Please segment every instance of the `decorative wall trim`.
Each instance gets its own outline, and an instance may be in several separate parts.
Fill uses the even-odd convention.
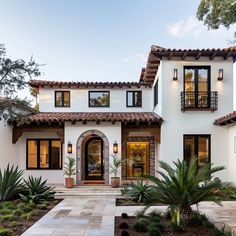
[[[76,150],[76,168],[77,172],[76,177],[76,184],[79,184],[84,178],[84,153],[84,145],[88,138],[95,137],[99,137],[103,140],[104,146],[103,148],[104,152],[104,176],[105,184],[109,185],[109,143],[107,138],[101,131],[95,130],[89,130],[87,131],[86,131],[80,135],[77,141]]]

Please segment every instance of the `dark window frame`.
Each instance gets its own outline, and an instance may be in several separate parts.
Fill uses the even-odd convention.
[[[158,84],[159,80],[157,80],[154,86],[154,109],[158,103],[158,96],[159,92],[158,94],[159,85]]]
[[[60,139],[49,139],[29,138],[31,139],[26,139],[26,169],[29,170],[60,170],[62,169],[63,161],[63,155],[62,157],[63,149],[62,151],[63,145]],[[54,141],[60,141],[61,143],[61,167],[59,168],[51,168],[52,164],[52,142]],[[40,141],[48,141],[49,143],[49,167],[47,168],[40,168]],[[37,166],[36,168],[30,167],[28,165],[28,141],[37,141]]]
[[[137,107],[141,108],[142,106],[142,91],[138,90],[130,90],[126,91],[126,107],[127,107],[131,108],[129,107],[137,108]],[[135,103],[135,93],[137,93],[141,94],[141,102],[140,106],[136,106]],[[134,105],[128,105],[128,93],[132,93],[132,104]]]
[[[109,109],[110,105],[110,91],[109,90],[103,91],[98,91],[100,90],[96,91],[92,90],[93,91],[87,91],[89,92],[88,95],[88,106],[92,108],[100,108],[103,107],[101,108],[108,107]],[[94,106],[90,104],[90,94],[93,93],[108,93],[108,105],[104,106],[103,105],[99,106]]]
[[[183,137],[183,157],[185,161],[188,161],[186,156],[185,149],[185,137],[194,137],[194,153],[197,158],[198,158],[198,151],[199,137],[204,137],[208,139],[209,145],[208,162],[210,165],[211,161],[211,135],[209,134],[184,134]]]
[[[195,90],[193,91],[195,95],[195,107],[192,108],[201,108],[203,107],[199,107],[198,96],[199,91],[200,93],[198,86],[198,70],[203,69],[207,69],[208,73],[207,74],[207,90],[208,94],[207,103],[207,108],[210,108],[211,100],[210,94],[211,90],[211,66],[207,65],[200,65],[196,66],[184,66],[183,69],[184,81],[183,85],[183,89],[184,93],[186,92],[185,87],[186,83],[185,82],[185,73],[186,69],[193,69],[194,71],[194,86]]]
[[[68,107],[69,108],[71,104],[71,98],[70,91],[68,90],[59,90],[55,91],[54,97],[55,97],[54,101],[55,107]],[[56,94],[59,93],[61,93],[62,101],[62,105],[61,106],[57,105],[56,98],[57,98]],[[65,93],[69,93],[69,105],[67,106],[65,106],[64,101],[64,95]]]

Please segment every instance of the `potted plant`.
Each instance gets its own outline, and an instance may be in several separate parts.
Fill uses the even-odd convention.
[[[76,174],[75,163],[75,159],[71,157],[67,157],[67,162],[65,162],[64,171],[64,175],[68,177],[65,178],[65,186],[68,188],[72,188],[74,185],[74,178],[72,176]]]
[[[111,165],[110,163],[110,168],[111,168],[110,172],[114,174],[114,177],[111,177],[111,185],[114,189],[115,188],[119,187],[120,183],[120,177],[117,176],[119,171],[119,169],[121,166],[123,162],[121,159],[114,155],[112,161]]]

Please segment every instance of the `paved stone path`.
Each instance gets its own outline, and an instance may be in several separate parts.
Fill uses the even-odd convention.
[[[35,235],[39,236],[52,235],[62,235],[67,236],[71,235],[84,236],[114,236],[114,216],[120,216],[124,211],[130,215],[132,215],[143,207],[138,206],[123,206],[115,207],[115,197],[109,197],[66,198],[59,204],[24,233],[23,236],[31,236]],[[207,214],[210,219],[220,224],[224,223],[228,224],[231,228],[236,230],[236,202],[223,202],[223,208],[211,202],[202,202],[199,207],[200,211]],[[165,210],[167,207],[152,207],[148,210],[150,211],[154,209]]]

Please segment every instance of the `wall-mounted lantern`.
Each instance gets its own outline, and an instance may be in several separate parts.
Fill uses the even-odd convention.
[[[222,81],[223,79],[223,69],[219,69],[218,74],[218,79],[217,77],[218,81]]]
[[[113,153],[116,154],[118,153],[118,143],[115,141],[113,144]]]
[[[174,69],[173,74],[173,80],[176,81],[177,81],[178,77],[178,69]]]
[[[67,153],[70,154],[72,153],[72,144],[69,140],[67,147]]]

